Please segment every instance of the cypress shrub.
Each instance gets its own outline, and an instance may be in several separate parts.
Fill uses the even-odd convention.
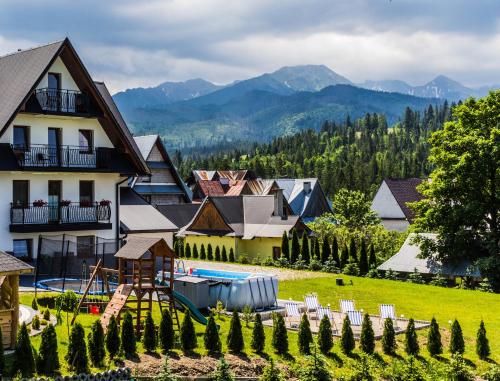
[[[330,321],[328,317],[324,315],[320,322],[317,341],[318,341],[318,346],[321,352],[326,355],[329,353],[333,346],[332,326]]]
[[[233,262],[234,264],[235,260],[235,256],[233,248],[231,246],[229,253],[229,262]]]
[[[45,319],[48,323],[50,320],[50,312],[48,308],[46,310],[45,308],[43,315],[43,319]]]
[[[210,355],[221,353],[222,346],[218,330],[213,314],[211,313],[208,320],[204,335],[204,346]]]
[[[405,352],[409,355],[414,355],[414,356],[418,355],[420,349],[419,347],[418,340],[415,328],[415,324],[413,318],[410,318],[408,324],[405,334]]]
[[[169,309],[163,309],[161,316],[159,331],[159,340],[160,348],[165,352],[167,352],[174,348],[175,335],[173,321]]]
[[[228,258],[225,246],[222,247],[222,251],[221,258],[222,262],[227,262],[228,260]]]
[[[304,231],[302,235],[302,239],[301,252],[302,259],[305,263],[309,263],[310,261],[310,255],[309,240],[307,235],[305,231]]]
[[[13,373],[20,371],[23,378],[28,378],[32,377],[35,372],[35,360],[32,346],[30,340],[28,329],[25,323],[23,323],[20,328],[18,332],[16,341],[14,354]]]
[[[476,353],[480,359],[487,359],[490,354],[490,349],[489,342],[487,338],[485,326],[483,321],[481,321],[480,324],[479,328],[477,332],[476,341]]]
[[[252,333],[251,347],[255,352],[260,353],[264,350],[265,346],[265,333],[260,313],[256,313],[254,319],[254,324],[253,328]]]
[[[196,244],[194,244],[193,247],[193,255],[192,255],[194,259],[198,259],[199,258],[198,249]]]
[[[368,262],[369,266],[369,269],[376,268],[377,266],[377,260],[373,243],[371,245],[370,243],[369,254],[369,258]]]
[[[191,258],[191,248],[189,244],[190,243],[186,243],[185,250],[185,256],[187,259]]]
[[[321,262],[324,264],[329,258],[331,254],[330,246],[329,241],[327,236],[325,236],[323,240],[321,254]]]
[[[358,263],[357,249],[354,237],[351,237],[349,244],[349,250],[350,262],[353,263]]]
[[[207,247],[207,258],[209,261],[213,261],[214,259],[212,245],[209,243]]]
[[[69,338],[67,354],[66,353],[65,359],[71,369],[77,374],[82,373],[86,373],[88,369],[88,362],[87,351],[85,341],[85,334],[83,326],[79,323],[75,323],[72,328]]]
[[[290,258],[290,250],[288,234],[286,231],[284,231],[282,236],[281,249],[281,255],[287,259],[289,260]]]
[[[296,230],[294,228],[292,235],[291,250],[290,259],[290,263],[293,264],[297,261],[300,254],[300,245],[298,235]]]
[[[113,315],[110,319],[107,329],[106,340],[106,348],[108,352],[112,360],[119,351],[120,347],[120,340],[118,328],[115,316]]]
[[[307,314],[304,313],[302,316],[301,321],[299,325],[298,338],[298,342],[299,352],[306,355],[310,354],[310,346],[313,341],[313,339]]]
[[[183,241],[180,241],[179,246],[179,256],[180,258],[184,258],[185,256]]]
[[[230,323],[230,327],[229,332],[227,338],[227,346],[229,351],[235,353],[240,353],[244,348],[244,342],[243,338],[241,322],[239,317],[239,313],[236,311],[234,311]]]
[[[202,260],[206,260],[206,253],[204,244],[201,244],[200,255],[200,259]]]
[[[148,311],[146,317],[144,326],[143,339],[143,345],[144,349],[148,352],[154,352],[158,345],[158,339],[155,325],[152,316],[151,311]]]
[[[438,355],[442,353],[442,348],[441,335],[439,331],[439,326],[434,316],[431,321],[427,339],[427,349],[430,355],[434,356]]]
[[[373,354],[375,347],[375,340],[374,333],[371,320],[369,314],[365,313],[362,324],[361,331],[360,342],[360,346],[362,351],[368,354]]]
[[[3,339],[1,325],[0,327],[0,378],[1,380],[1,376],[4,374],[5,366],[5,359],[4,354]]]
[[[458,321],[455,319],[452,325],[451,330],[451,336],[450,340],[449,351],[453,354],[463,354],[465,350],[465,345],[464,341],[461,327]]]
[[[60,367],[58,352],[58,348],[57,337],[55,329],[50,323],[43,330],[41,336],[41,343],[39,348],[39,352],[37,365],[37,369],[38,373],[48,376],[54,375],[58,371]]]
[[[136,354],[136,338],[134,330],[133,320],[132,315],[128,312],[126,312],[123,319],[121,326],[121,344],[123,352],[127,356],[132,356]]]
[[[32,309],[34,310],[38,310],[38,305],[37,300],[35,297],[32,301]]]
[[[179,257],[179,244],[177,240],[174,243],[174,248],[173,246],[174,252],[176,257]]]
[[[286,327],[285,322],[283,316],[279,314],[275,314],[274,319],[273,325],[272,340],[272,345],[276,352],[277,353],[282,355],[288,353],[288,339]]]
[[[233,381],[234,377],[231,372],[229,366],[225,360],[223,356],[219,361],[215,370],[211,377],[211,380],[216,381]]]
[[[366,275],[369,269],[368,258],[366,243],[364,237],[361,242],[360,255],[359,260],[359,264],[360,275]]]
[[[220,247],[218,246],[216,246],[215,253],[215,260],[219,262],[221,261],[221,254]]]
[[[384,327],[382,339],[381,338],[382,349],[385,354],[391,355],[395,354],[396,348],[397,348],[396,337],[393,322],[391,318],[386,318],[384,323]]]
[[[188,309],[185,314],[183,322],[181,326],[180,336],[181,348],[185,354],[191,353],[197,346],[197,342],[195,328],[191,317]]]
[[[354,349],[355,347],[355,341],[353,332],[351,326],[350,320],[348,316],[347,315],[344,319],[343,324],[340,342],[341,349],[344,354],[350,355]]]
[[[343,269],[347,264],[349,260],[349,252],[346,244],[344,246],[341,253],[340,262],[340,268]]]
[[[332,248],[332,252],[331,250],[332,256],[332,260],[335,261],[337,267],[340,268],[341,264],[339,253],[339,247],[338,242],[336,236],[333,237]]]
[[[105,357],[105,350],[104,337],[105,337],[103,328],[99,319],[95,320],[91,327],[91,331],[88,335],[88,351],[91,363],[97,367],[101,366]]]
[[[271,359],[268,365],[263,369],[263,373],[259,379],[259,381],[283,381],[284,379],[282,374],[280,370],[275,365],[273,359]]]
[[[320,245],[319,241],[317,237],[315,237],[314,240],[315,244],[313,254],[314,252],[314,258],[319,261],[321,261],[321,252]]]
[[[171,369],[169,365],[169,357],[165,355],[165,359],[161,370],[153,379],[155,381],[178,381],[177,377],[173,375]]]

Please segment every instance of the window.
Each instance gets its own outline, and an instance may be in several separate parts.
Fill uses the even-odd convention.
[[[80,153],[92,153],[93,149],[93,131],[91,130],[79,130],[79,141]]]
[[[48,88],[50,89],[59,90],[60,88],[60,74],[58,73],[48,73]]]
[[[27,207],[29,203],[29,180],[13,180],[13,194],[12,198],[14,206]]]
[[[274,260],[278,260],[280,258],[281,254],[281,247],[273,247],[273,258]]]
[[[32,258],[32,243],[33,243],[32,239],[16,239],[14,240],[13,241],[13,255],[17,258],[19,258],[23,260],[31,260]]]
[[[80,199],[80,206],[90,206],[93,204],[94,200],[94,181],[80,181],[79,185]]]
[[[95,252],[94,254],[95,237],[93,236],[81,236],[77,237],[77,257],[82,258],[89,258],[94,257]]]
[[[30,145],[29,138],[29,127],[25,126],[14,126],[13,131],[13,144],[15,149],[24,150],[28,150]]]

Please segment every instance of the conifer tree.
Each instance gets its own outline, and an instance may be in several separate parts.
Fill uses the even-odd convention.
[[[265,334],[264,327],[262,323],[261,315],[258,313],[256,313],[254,319],[254,324],[253,328],[252,333],[251,347],[255,352],[260,353],[264,350],[265,346]]]
[[[187,354],[191,353],[197,346],[197,341],[195,329],[189,310],[187,310],[185,314],[183,322],[181,326],[180,337],[181,347],[184,353]]]
[[[73,370],[77,374],[82,373],[86,373],[88,369],[88,363],[87,350],[85,340],[85,334],[83,326],[78,322],[73,325],[69,338],[68,347],[65,359],[68,364],[69,368]]]
[[[288,353],[288,339],[286,327],[284,319],[281,314],[275,314],[274,317],[272,337],[272,345],[276,352],[281,355]]]
[[[134,330],[133,319],[131,314],[127,311],[124,315],[121,326],[121,344],[123,352],[127,356],[132,356],[136,354],[136,336]]]
[[[191,248],[189,244],[190,243],[186,243],[185,250],[185,257],[188,259],[192,258],[191,257]]]
[[[230,262],[234,263],[236,259],[235,260],[235,256],[233,248],[231,246],[229,253],[229,262]]]
[[[297,231],[294,228],[292,236],[291,251],[290,263],[293,264],[297,261],[300,254],[300,245]]]
[[[341,264],[341,262],[339,254],[339,247],[338,242],[336,236],[334,236],[332,244],[332,260],[335,261],[337,267],[340,268]]]
[[[214,259],[212,245],[209,243],[207,247],[207,258],[209,261],[213,261]]]
[[[477,354],[479,358],[483,360],[488,358],[490,354],[490,348],[486,333],[486,329],[483,321],[481,320],[479,328],[477,332],[476,341],[476,354]]]
[[[41,343],[39,349],[38,357],[37,368],[38,373],[48,376],[54,375],[57,370],[59,370],[60,366],[58,352],[57,335],[54,326],[49,323],[43,330],[41,336]]]
[[[175,239],[174,246],[174,252],[176,257],[179,257],[179,242],[176,240]]]
[[[215,372],[211,375],[211,380],[216,381],[234,381],[234,377],[231,372],[230,369],[229,365],[225,360],[223,356],[219,361],[216,368]]]
[[[427,340],[427,349],[430,355],[434,356],[438,355],[442,353],[442,348],[441,335],[439,331],[439,326],[434,316],[431,321],[428,333]]]
[[[358,263],[358,259],[356,243],[354,237],[351,237],[349,244],[349,254],[350,258],[349,262],[354,263]]]
[[[306,232],[304,231],[302,235],[301,255],[303,260],[306,262],[304,263],[309,263],[310,261],[310,255],[309,240]]]
[[[115,316],[112,315],[108,324],[106,338],[106,348],[108,352],[110,358],[113,359],[119,351],[120,347],[120,340],[118,328]]]
[[[340,267],[341,269],[345,267],[345,266],[349,261],[349,252],[346,244],[344,246],[341,253],[340,262]]]
[[[196,243],[193,246],[193,252],[192,256],[194,259],[198,259],[199,257],[198,249]]]
[[[360,275],[366,275],[369,269],[367,251],[365,239],[363,238],[361,242],[360,254],[359,261],[359,265]]]
[[[241,322],[239,317],[239,313],[236,311],[234,311],[230,322],[230,327],[229,332],[227,338],[227,346],[229,351],[235,353],[239,353],[243,351],[244,347],[244,342],[243,338]]]
[[[276,367],[274,362],[272,358],[269,363],[264,369],[259,381],[284,381],[284,379],[282,374],[280,370]]]
[[[298,338],[298,344],[299,352],[306,355],[310,354],[310,346],[313,342],[312,332],[311,332],[309,320],[305,312],[302,316],[301,321],[299,325]]]
[[[458,321],[455,319],[452,325],[451,329],[451,333],[450,344],[449,349],[452,354],[463,354],[465,350],[465,345],[464,341],[461,327]]]
[[[206,252],[204,244],[201,244],[200,255],[200,259],[202,260],[206,260]]]
[[[158,344],[156,328],[152,316],[151,311],[148,311],[146,317],[144,326],[143,339],[143,345],[144,349],[148,352],[154,352],[156,349]]]
[[[166,308],[162,310],[159,332],[159,343],[162,351],[167,352],[174,348],[175,336],[173,321],[169,310]]]
[[[381,338],[382,349],[385,354],[391,355],[395,354],[396,348],[397,348],[395,331],[392,319],[386,318],[384,323],[384,327],[382,339]]]
[[[211,313],[208,320],[205,331],[204,336],[204,346],[208,353],[212,355],[220,353],[222,348],[222,344],[220,339],[218,330],[213,314]]]
[[[371,320],[369,315],[366,312],[363,319],[361,330],[360,343],[361,350],[365,353],[369,354],[373,354],[375,347],[375,338]]]
[[[101,366],[105,357],[105,348],[104,339],[105,337],[103,328],[99,318],[93,322],[91,327],[91,331],[88,335],[88,351],[90,360],[93,365],[97,367]]]
[[[330,259],[331,254],[329,241],[327,236],[325,236],[323,240],[322,248],[321,253],[321,262],[324,263]]]
[[[4,375],[5,365],[4,349],[3,345],[0,345],[0,380],[3,373]],[[0,325],[0,343],[3,343],[2,330]]]
[[[342,352],[348,355],[350,355],[354,349],[355,347],[355,340],[353,332],[351,326],[350,320],[348,316],[347,315],[344,319],[342,329],[340,344]]]
[[[222,251],[221,258],[222,262],[227,262],[228,260],[228,258],[225,246],[222,247]]]
[[[180,258],[184,258],[185,257],[184,248],[183,241],[180,241],[179,248],[179,256]]]
[[[314,237],[314,250],[311,252],[314,254],[314,258],[319,261],[321,261],[321,250],[319,241],[317,237]]]
[[[329,318],[325,314],[320,322],[317,341],[318,341],[318,346],[321,352],[326,355],[329,353],[333,346],[332,326]]]
[[[220,247],[218,246],[216,246],[215,253],[215,261],[216,261],[220,262],[221,260],[221,254]]]
[[[281,252],[282,256],[288,260],[290,260],[290,251],[288,233],[285,231],[284,230],[282,237],[281,248]]]
[[[414,356],[418,355],[420,349],[419,347],[417,335],[415,328],[414,318],[410,318],[408,322],[408,325],[405,334],[405,352],[409,355],[414,355]]]
[[[20,328],[18,332],[16,341],[14,354],[13,373],[15,373],[19,371],[24,378],[32,377],[35,372],[35,361],[34,356],[33,349],[31,345],[30,339],[26,323],[23,323]]]
[[[377,260],[373,243],[370,244],[369,253],[369,258],[368,263],[369,265],[369,269],[372,269],[377,267]]]

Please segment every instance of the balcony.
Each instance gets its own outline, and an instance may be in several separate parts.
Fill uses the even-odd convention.
[[[84,230],[94,230],[111,229],[111,208],[109,204],[93,203],[67,203],[55,205],[50,205],[45,203],[41,203],[30,205],[15,205],[11,203],[10,212],[10,232],[40,232],[61,231]]]
[[[92,103],[88,94],[79,91],[63,89],[40,88],[36,90],[27,102],[24,111],[32,113],[41,113],[59,115],[65,115],[86,117],[99,116],[99,113]]]

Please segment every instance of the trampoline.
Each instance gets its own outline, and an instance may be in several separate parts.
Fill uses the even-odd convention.
[[[73,278],[53,278],[37,281],[35,285],[38,288],[56,292],[62,292],[66,291],[71,290],[78,294],[83,294],[88,284],[88,280]],[[89,290],[88,295],[108,295],[101,280],[96,280]],[[110,288],[110,292],[112,293],[117,289],[118,284],[114,282],[108,282]]]

